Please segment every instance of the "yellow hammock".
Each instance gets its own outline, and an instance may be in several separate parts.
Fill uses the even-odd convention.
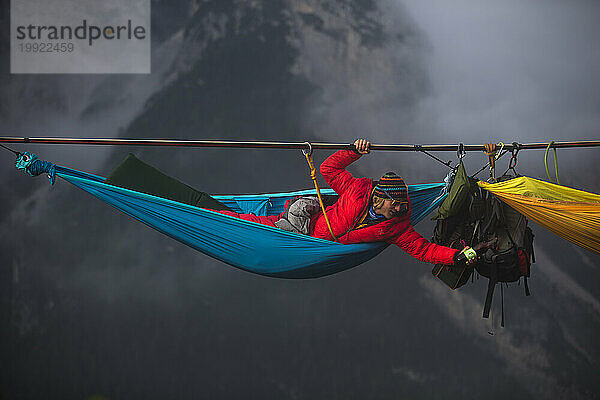
[[[491,184],[483,181],[478,182],[479,186],[489,191],[506,203],[535,222],[561,237],[591,251],[600,253],[600,195],[570,188],[527,177],[518,177],[505,182]]]

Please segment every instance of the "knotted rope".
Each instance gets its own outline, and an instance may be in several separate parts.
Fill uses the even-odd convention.
[[[35,154],[27,152],[22,152],[24,153],[19,153],[15,162],[15,167],[26,172],[31,176],[37,176],[43,173],[47,173],[49,179],[51,184],[53,185],[55,181],[56,172],[55,165],[47,161],[39,160]]]
[[[311,178],[313,181],[317,194],[319,201],[327,226],[332,237],[335,242],[337,239],[334,234],[327,216],[321,194],[320,189],[317,178],[317,172],[314,166],[312,155],[312,145],[308,142],[306,142],[309,148],[308,150],[302,150],[303,153],[307,161],[310,171]]]

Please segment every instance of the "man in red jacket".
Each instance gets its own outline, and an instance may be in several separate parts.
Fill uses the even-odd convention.
[[[471,263],[475,261],[476,255],[475,251],[467,247],[461,251],[429,242],[413,229],[410,223],[410,200],[407,187],[402,178],[393,173],[386,173],[377,183],[368,178],[355,178],[345,169],[353,162],[359,159],[362,155],[370,153],[370,142],[365,139],[357,139],[354,144],[355,150],[340,150],[328,157],[320,166],[321,173],[329,185],[339,196],[337,202],[325,209],[334,237],[332,237],[323,214],[315,204],[306,203],[302,204],[306,220],[306,232],[312,236],[345,244],[384,241],[398,246],[414,257],[425,262],[450,265],[459,262]],[[282,227],[281,222],[288,222],[284,220],[292,206],[288,204],[284,213],[280,215],[267,217],[250,214],[240,214],[229,211],[219,211],[225,214],[271,226]]]
[[[425,262],[450,265],[462,259],[473,262],[476,255],[471,249],[462,251],[430,243],[414,230],[410,223],[411,207],[407,187],[402,178],[393,173],[386,173],[377,183],[368,178],[355,178],[345,168],[370,151],[370,142],[365,139],[357,139],[354,144],[355,150],[339,150],[322,163],[320,169],[323,176],[332,189],[340,196],[337,202],[325,210],[334,234],[340,243],[357,243],[379,241],[384,241],[398,246],[414,257]],[[312,236],[331,240],[331,234],[328,229],[322,212],[315,222]]]

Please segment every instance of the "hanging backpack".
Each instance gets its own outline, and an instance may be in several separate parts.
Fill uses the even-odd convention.
[[[526,217],[487,191],[481,190],[481,197],[485,204],[485,211],[478,228],[473,232],[479,243],[494,243],[490,247],[479,252],[479,260],[474,266],[479,274],[489,279],[488,286],[483,312],[483,317],[488,319],[495,287],[497,283],[506,283],[519,281],[523,278],[526,297],[530,295],[530,291],[528,285],[531,263],[536,261],[533,249],[533,240],[534,236],[528,225],[528,221]],[[502,303],[502,319],[501,326],[504,326],[503,295],[503,290],[501,285]],[[503,176],[497,181],[504,181],[514,178],[510,176]]]
[[[461,250],[466,246],[472,246],[469,233],[474,231],[474,223],[469,216],[469,208],[470,202],[477,188],[476,180],[468,176],[461,159],[455,175],[448,195],[439,208],[437,213],[432,219],[437,221],[432,239],[434,243]],[[440,279],[453,290],[467,283],[473,272],[473,265],[448,266],[441,264],[436,264],[431,273]]]
[[[475,269],[479,275],[489,279],[483,311],[483,317],[488,319],[495,287],[497,283],[515,282],[524,279],[525,295],[530,295],[527,279],[530,275],[530,263],[535,261],[533,250],[533,233],[529,227],[527,218],[488,192],[479,188],[473,178],[467,176],[461,161],[447,200],[450,207],[445,208],[434,217],[437,221],[432,240],[435,243],[459,249],[469,246],[474,248],[479,256],[477,262],[471,265],[461,265],[455,266],[435,265],[431,273],[453,289],[463,286],[473,275]],[[501,326],[504,326],[503,291],[501,285],[502,299],[502,319]],[[498,181],[510,180],[512,176],[503,176]]]

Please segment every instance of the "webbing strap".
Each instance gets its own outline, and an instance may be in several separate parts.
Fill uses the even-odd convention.
[[[495,166],[496,144],[494,143],[488,143],[484,145],[484,153],[489,157],[490,177],[491,177],[495,179]]]
[[[491,308],[493,295],[494,293],[494,289],[496,284],[495,280],[490,279],[488,283],[488,287],[485,301],[484,306],[482,318],[487,318],[489,317]]]
[[[530,290],[528,284],[528,279],[526,275],[524,278],[524,282],[525,294],[526,296],[530,296]]]
[[[500,285],[501,293],[501,327],[503,327],[505,326],[505,322],[504,305],[503,286],[502,282],[501,281]]]
[[[484,153],[488,156],[489,160],[490,172],[490,178],[495,181],[495,161],[498,159],[504,148],[503,142],[499,142],[498,144],[492,143],[488,143],[484,145]],[[499,150],[497,150],[497,146],[501,146]]]
[[[546,148],[544,161],[548,179],[552,183],[552,179],[549,172],[547,159],[548,157],[548,152],[552,144],[554,144],[554,141],[551,141]],[[558,169],[557,152],[556,147],[553,148],[554,154],[554,158],[555,170],[556,180],[557,184],[560,184],[559,180]]]
[[[484,145],[485,150],[484,151],[485,154],[489,157],[490,167],[494,167],[495,165],[495,157],[494,157],[496,152],[495,147],[496,147],[495,143],[488,143]]]
[[[488,288],[484,305],[483,318],[488,318],[490,313],[494,291],[497,281],[497,268],[494,262],[490,268],[490,275],[488,283]]]
[[[321,194],[320,189],[317,178],[317,174],[312,158],[312,152],[303,151],[310,169],[311,179],[313,180],[314,184],[318,197],[319,201],[327,226],[332,237],[335,242],[337,239],[334,234],[327,216]]]

